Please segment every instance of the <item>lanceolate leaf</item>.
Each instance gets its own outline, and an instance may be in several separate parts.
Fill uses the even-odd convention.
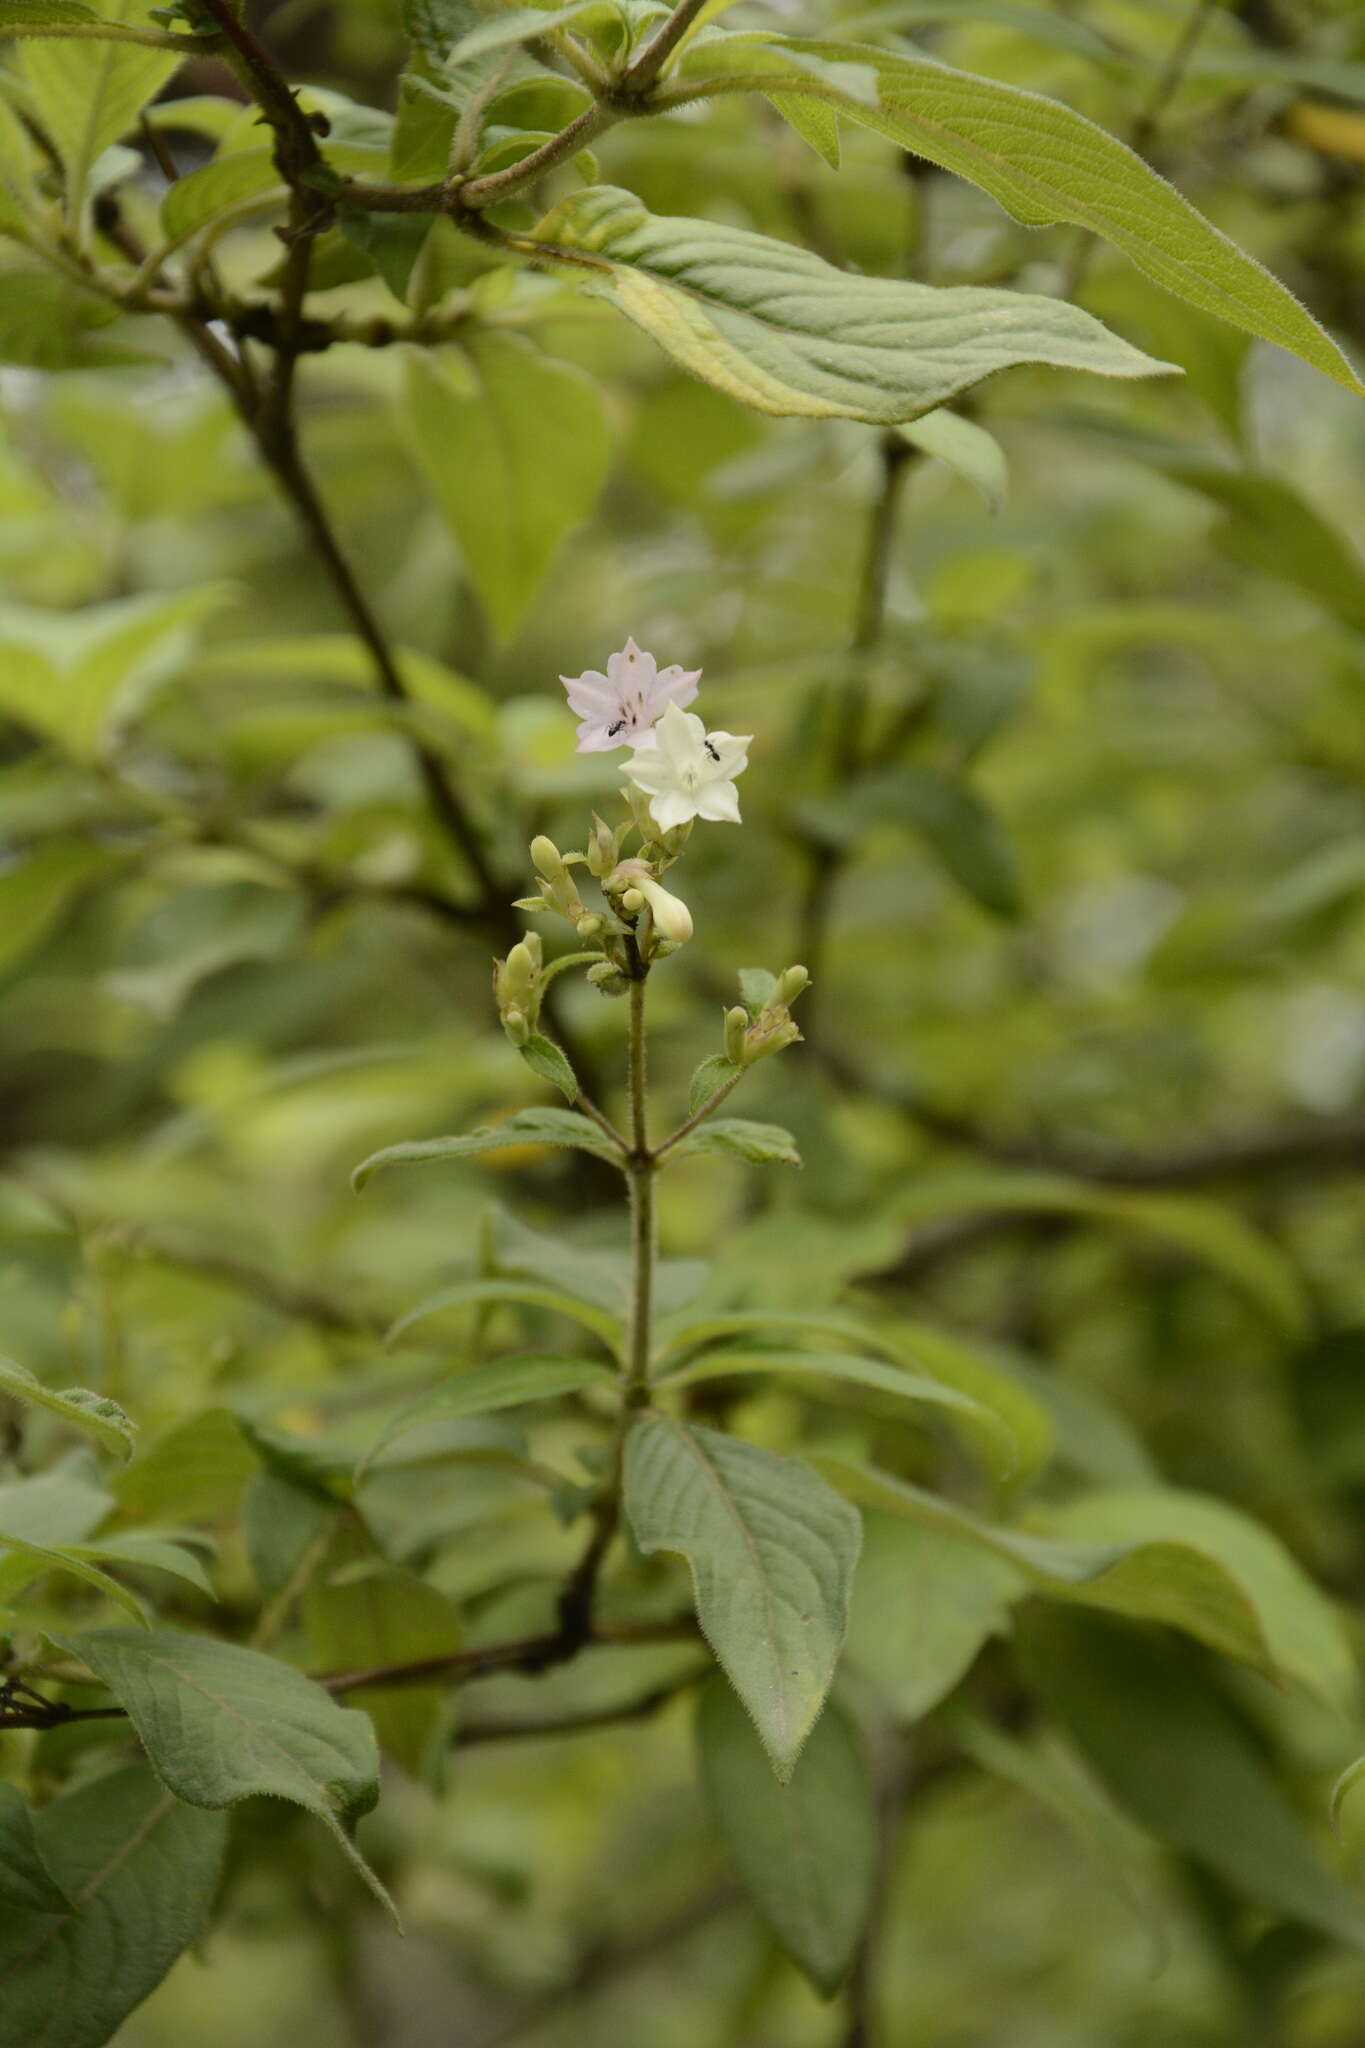
[[[1034,1588],[1054,1600],[1100,1608],[1136,1619],[1164,1622],[1272,1676],[1281,1672],[1253,1587],[1210,1551],[1179,1540],[1133,1540],[1106,1544],[1073,1542],[985,1521],[937,1495],[882,1472],[825,1459],[820,1465],[849,1497],[933,1528],[960,1534],[1017,1567]]]
[[[508,1277],[466,1281],[438,1291],[403,1316],[387,1334],[391,1343],[429,1316],[456,1308],[501,1303],[524,1306],[560,1315],[580,1323],[602,1339],[612,1351],[618,1351],[623,1338],[621,1320],[598,1304],[538,1283]]]
[[[860,1542],[860,1517],[809,1467],[713,1430],[650,1414],[635,1424],[626,1443],[625,1504],[635,1538],[642,1552],[676,1551],[690,1564],[700,1625],[756,1727],[780,1779],[787,1779],[827,1696],[845,1629],[850,1588]]]
[[[858,1731],[840,1707],[831,1703],[816,1725],[787,1784],[776,1781],[749,1719],[728,1685],[713,1679],[699,1696],[697,1726],[702,1775],[712,1814],[749,1894],[788,1954],[824,1996],[832,1996],[848,1971],[869,1912],[876,1864],[877,1828],[872,1784]]]
[[[809,251],[728,225],[686,218],[651,216],[632,192],[595,186],[567,198],[543,221],[525,251],[562,266],[643,328],[684,368],[761,412],[780,415],[841,416],[887,424],[916,418],[1003,368],[1035,362],[1123,377],[1159,374],[1168,370],[1063,301],[970,286],[940,289],[839,271]]]
[[[358,1193],[377,1171],[397,1165],[464,1159],[511,1147],[552,1146],[582,1149],[612,1160],[619,1156],[603,1132],[585,1116],[555,1108],[539,1108],[515,1113],[496,1126],[479,1128],[467,1134],[400,1143],[373,1154],[355,1169],[351,1180]]]
[[[227,1819],[180,1804],[142,1763],[85,1784],[28,1816],[9,1787],[0,1790],[0,2041],[4,2048],[101,2048],[200,1931],[216,1889],[226,1843]]]
[[[113,40],[36,40],[24,45],[22,67],[42,128],[57,150],[73,220],[80,213],[92,169],[98,157],[133,125],[141,108],[154,97],[182,61],[178,52]],[[137,0],[109,0],[101,11],[108,18],[140,23],[147,11]]]
[[[866,98],[825,77],[801,84],[798,63],[784,79],[783,90],[822,98],[846,116],[980,186],[1026,226],[1070,222],[1089,229],[1121,248],[1147,275],[1185,300],[1261,338],[1283,346],[1362,396],[1365,385],[1321,327],[1278,280],[1230,241],[1125,144],[1056,100],[945,66],[928,57],[890,52],[860,43],[791,39],[780,47],[823,64],[868,66],[876,87]],[[771,91],[772,43],[755,40],[756,90]],[[743,65],[746,53],[731,43],[718,60],[727,70]],[[702,48],[693,61],[694,71],[718,62],[714,50]]]
[[[616,1379],[615,1370],[597,1361],[546,1354],[527,1354],[490,1361],[458,1375],[392,1420],[364,1461],[357,1477],[403,1436],[421,1425],[491,1412],[555,1398]]]
[[[974,1441],[989,1444],[994,1468],[1009,1474],[1015,1467],[1015,1439],[1008,1422],[966,1394],[898,1365],[845,1352],[734,1346],[705,1352],[658,1381],[660,1387],[687,1385],[716,1378],[762,1372],[832,1379],[943,1411],[945,1419],[967,1426]]]
[[[1020,1645],[1027,1677],[1115,1798],[1148,1832],[1213,1868],[1236,1890],[1279,1915],[1303,1922],[1358,1947],[1365,1946],[1365,1910],[1327,1868],[1256,1743],[1185,1644],[1128,1629],[1107,1619],[1053,1610],[1031,1614]]]

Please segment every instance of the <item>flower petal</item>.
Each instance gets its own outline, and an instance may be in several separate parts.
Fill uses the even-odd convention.
[[[706,821],[742,823],[735,783],[730,780],[716,780],[705,786],[697,795],[695,815]]]
[[[649,807],[652,816],[661,831],[667,832],[675,829],[698,815],[695,800],[678,790],[668,790],[661,794],[652,796]]]

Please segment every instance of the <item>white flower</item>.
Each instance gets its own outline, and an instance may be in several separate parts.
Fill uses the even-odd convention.
[[[737,736],[719,731],[707,734],[701,719],[672,703],[664,710],[648,739],[640,743],[625,770],[630,780],[650,798],[649,809],[659,829],[665,833],[695,818],[716,822],[741,822],[734,779],[747,765],[747,749],[752,736]]]
[[[606,675],[590,670],[575,678],[562,677],[571,709],[580,717],[577,752],[612,751],[626,745],[634,747],[645,741],[668,704],[686,705],[696,697],[701,671],[687,672],[675,664],[660,671],[653,656],[639,649],[632,637],[628,638],[624,649],[609,656]]]
[[[661,937],[676,944],[685,943],[693,935],[693,922],[689,908],[684,902],[666,890],[654,878],[642,877],[635,884],[650,906],[655,929]]]

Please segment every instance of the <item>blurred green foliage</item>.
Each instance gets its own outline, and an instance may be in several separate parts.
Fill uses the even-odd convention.
[[[1002,2048],[1356,2048],[1365,2019],[1359,1792],[1330,1826],[1331,1784],[1365,1748],[1356,1672],[1365,1563],[1365,409],[1340,382],[1186,304],[1078,228],[1026,229],[977,188],[845,120],[837,171],[818,115],[734,96],[612,129],[545,181],[546,205],[601,177],[651,209],[798,243],[858,276],[1072,296],[1118,337],[1186,374],[1131,382],[1018,366],[903,431],[848,418],[767,418],[692,376],[564,272],[524,272],[450,223],[349,208],[308,246],[304,313],[334,330],[297,363],[298,445],[405,693],[385,696],[276,439],[273,461],[175,319],[100,305],[12,238],[0,274],[0,840],[0,1344],[0,1588],[13,1664],[50,1700],[99,1704],[51,1640],[130,1658],[137,1613],[299,1672],[361,1674],[549,1628],[593,1479],[593,1377],[562,1374],[529,1409],[408,1411],[505,1352],[604,1353],[626,1236],[610,1176],[575,1152],[530,1142],[349,1190],[350,1169],[377,1147],[498,1122],[549,1097],[497,1030],[488,985],[535,831],[577,845],[618,764],[576,754],[559,684],[626,640],[705,672],[707,722],[754,735],[742,828],[701,827],[687,857],[696,939],[653,979],[652,1085],[667,1129],[745,968],[807,961],[806,1042],[746,1081],[742,1113],[791,1127],[804,1172],[689,1155],[662,1182],[660,1327],[699,1422],[844,1477],[866,1523],[837,1695],[795,1788],[802,1838],[832,1887],[765,1897],[759,1848],[789,1816],[745,1720],[708,1680],[697,1769],[694,1641],[607,1643],[549,1671],[352,1689],[384,1752],[383,1795],[357,1840],[403,1917],[405,1941],[326,1831],[366,1806],[363,1757],[234,1807],[214,1927],[116,2034],[120,2048],[470,2044]],[[1178,3],[748,3],[724,24],[915,50],[1055,100],[1135,143],[1209,219],[1286,282],[1358,361],[1365,346],[1365,27],[1345,0]],[[288,303],[283,193],[253,109],[213,55],[25,38],[0,98],[0,228],[11,234],[17,164],[123,278],[164,234],[235,302]],[[439,176],[458,115],[403,75],[414,41],[387,0],[285,1],[256,22],[354,178]],[[0,1762],[37,1811],[0,1806],[0,1875],[77,1883],[91,1844],[160,1795],[120,1723],[0,1730]],[[482,103],[487,176],[572,119],[587,91],[515,52]],[[556,1026],[618,1117],[626,1008],[565,975]],[[686,1603],[687,1574],[628,1545],[617,1557],[613,1613],[649,1625]],[[222,1823],[175,1800],[156,1826],[179,1829],[205,1895]],[[169,1761],[129,1707],[173,1793],[217,1805],[237,1794]],[[455,15],[434,8],[411,22],[426,80]],[[113,51],[120,85],[93,126],[73,110]],[[876,1934],[832,2005],[807,1984],[840,1982],[871,1900]],[[22,1374],[117,1406],[35,1405]],[[432,773],[453,787],[478,857],[432,801]],[[583,1716],[603,1727],[507,1740],[509,1727]],[[72,1978],[52,1990],[94,2030],[100,2001]],[[33,2016],[12,2005],[0,2042],[30,2048]],[[876,1383],[888,1366],[923,1378],[910,1402]],[[235,356],[265,378],[269,333]]]

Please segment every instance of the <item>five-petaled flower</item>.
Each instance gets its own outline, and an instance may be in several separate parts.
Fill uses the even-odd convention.
[[[686,672],[677,663],[659,671],[654,656],[639,649],[632,637],[627,639],[625,648],[608,658],[606,675],[589,669],[576,678],[561,677],[571,708],[579,717],[577,752],[611,751],[626,746],[637,747],[648,740],[666,707],[688,705],[696,697],[701,671]]]
[[[735,778],[747,765],[747,748],[753,735],[736,736],[719,730],[708,734],[701,719],[671,702],[659,717],[651,734],[638,743],[625,772],[631,781],[649,797],[649,809],[660,831],[668,832],[695,818],[716,822],[741,822]]]

